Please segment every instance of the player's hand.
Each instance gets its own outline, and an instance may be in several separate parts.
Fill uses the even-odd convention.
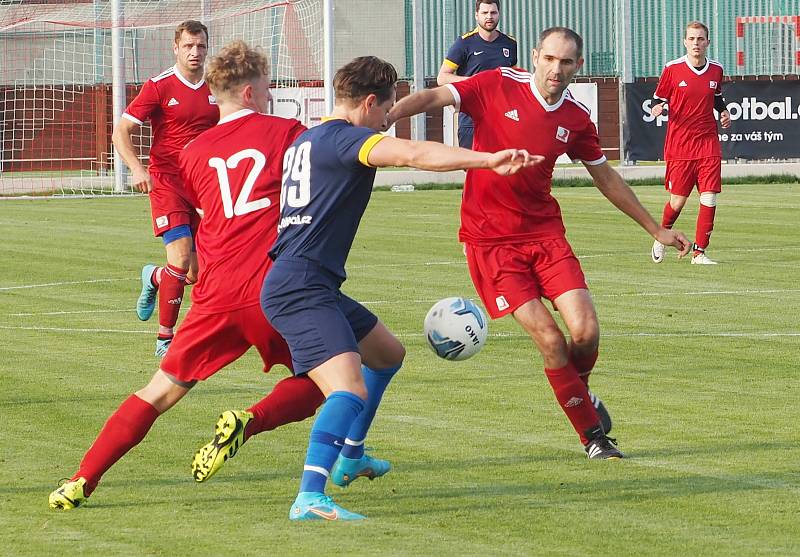
[[[149,173],[144,169],[137,169],[132,171],[132,184],[134,189],[142,193],[150,193],[152,190],[152,182]]]
[[[665,102],[664,104],[663,102],[651,107],[651,114],[653,117],[657,117],[661,116],[664,110]]]
[[[720,123],[722,128],[726,128],[730,127],[731,123],[730,112],[726,110],[720,113]]]
[[[540,155],[531,155],[527,150],[521,149],[507,149],[505,150],[490,154],[489,159],[489,167],[495,172],[500,175],[507,176],[514,174],[520,170],[541,163],[545,158]]]
[[[655,235],[655,239],[659,242],[665,245],[669,245],[675,247],[679,252],[679,258],[684,257],[690,250],[692,244],[682,232],[676,230],[668,229],[661,227]]]

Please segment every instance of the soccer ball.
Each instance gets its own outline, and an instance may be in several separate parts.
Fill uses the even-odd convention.
[[[424,331],[429,344],[435,353],[443,359],[460,361],[470,358],[479,352],[485,344],[488,332],[488,324],[482,309],[469,299],[458,297],[450,297],[439,301],[428,312],[424,321]]]

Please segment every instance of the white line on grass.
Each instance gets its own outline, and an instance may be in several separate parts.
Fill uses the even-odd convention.
[[[91,310],[61,311],[44,312],[34,313],[13,313],[5,314],[8,316],[18,317],[41,316],[71,315],[84,314],[116,313],[126,313],[135,311],[135,308],[127,308],[125,309],[113,309]]]
[[[95,279],[79,281],[69,281],[37,284],[0,287],[0,291],[5,291],[21,289],[26,289],[48,287],[69,285],[82,284],[88,284],[108,282],[126,281],[135,280],[132,278],[106,278],[102,279]]]
[[[6,326],[0,325],[0,330],[21,330],[45,332],[68,333],[100,333],[123,334],[148,334],[152,335],[154,331],[132,330],[104,329],[96,328],[75,328],[53,327],[19,326]]]

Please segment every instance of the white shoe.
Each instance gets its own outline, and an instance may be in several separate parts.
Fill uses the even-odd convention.
[[[666,245],[661,243],[656,240],[653,244],[651,251],[651,258],[654,263],[661,263],[664,258],[666,250]]]
[[[701,252],[693,256],[691,260],[691,264],[696,265],[694,264],[705,265],[714,265],[719,264],[713,260],[706,256],[706,254]]]

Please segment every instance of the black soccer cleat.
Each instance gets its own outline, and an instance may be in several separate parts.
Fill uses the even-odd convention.
[[[612,428],[612,420],[610,415],[602,400],[589,390],[590,400],[596,411],[600,420],[604,433],[609,434]]]
[[[603,432],[602,426],[599,425],[586,431],[585,435],[589,440],[585,447],[585,450],[589,459],[620,459],[625,457],[616,447],[616,439],[610,438]]]

